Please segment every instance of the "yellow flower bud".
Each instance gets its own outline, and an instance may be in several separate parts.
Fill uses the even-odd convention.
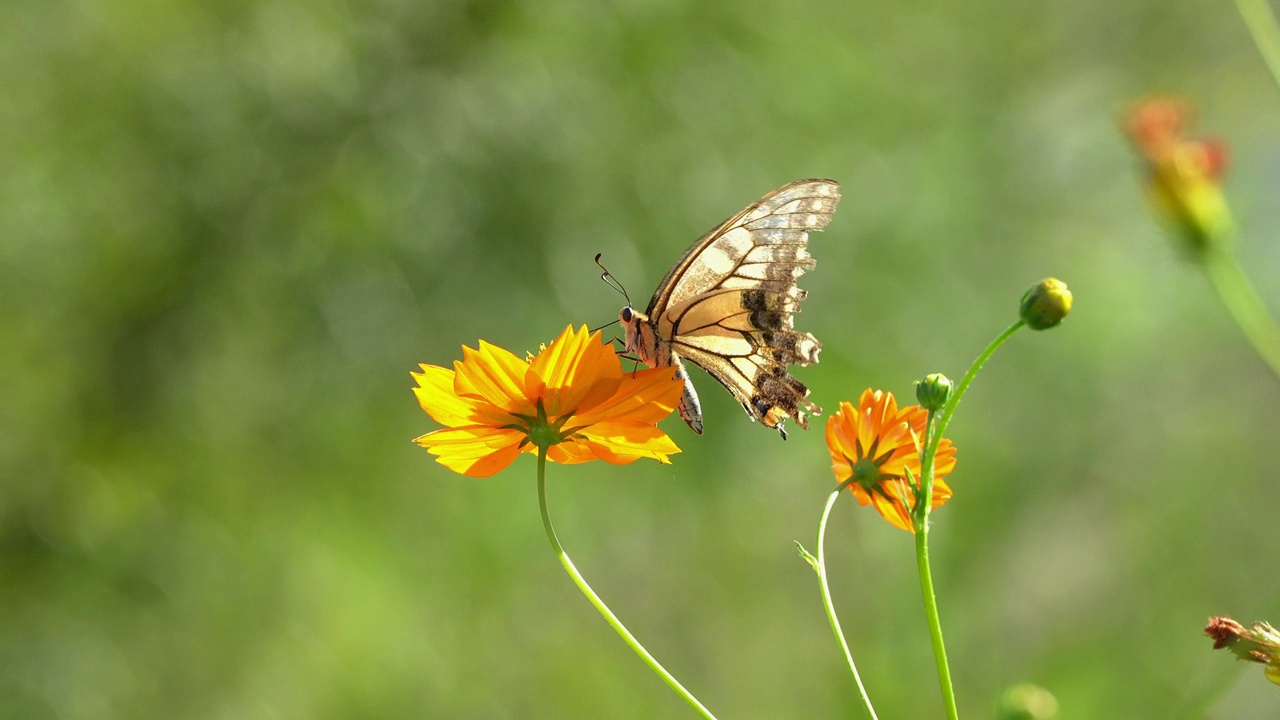
[[[1051,328],[1058,324],[1070,313],[1072,305],[1072,295],[1066,284],[1054,278],[1047,278],[1028,290],[1021,299],[1020,316],[1030,329],[1039,330]]]

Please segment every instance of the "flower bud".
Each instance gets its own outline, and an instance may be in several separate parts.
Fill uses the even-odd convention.
[[[1058,716],[1058,704],[1055,697],[1046,689],[1030,683],[1023,683],[1008,688],[1001,697],[998,703],[996,717],[1002,720],[1052,720]]]
[[[916,383],[916,396],[918,401],[923,408],[930,411],[937,411],[943,409],[950,397],[954,387],[952,381],[945,375],[938,373],[932,373]]]
[[[1060,323],[1070,312],[1072,305],[1072,295],[1066,284],[1054,278],[1047,278],[1028,290],[1022,298],[1020,309],[1020,317],[1031,329],[1040,330],[1051,328]]]
[[[1212,617],[1204,630],[1205,634],[1214,640],[1213,649],[1227,648],[1240,659],[1265,664],[1264,673],[1269,682],[1280,685],[1280,632],[1265,622],[1256,622],[1249,629],[1229,617]]]

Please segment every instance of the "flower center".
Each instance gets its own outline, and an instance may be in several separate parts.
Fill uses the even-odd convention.
[[[874,461],[869,458],[862,458],[853,464],[853,477],[856,483],[865,489],[869,490],[878,485],[882,477],[878,465]]]
[[[558,444],[560,440],[559,434],[547,424],[535,422],[529,429],[528,437],[531,443],[539,447],[547,447]]]
[[[562,431],[562,427],[573,414],[569,413],[553,422],[549,420],[541,398],[536,400],[537,416],[529,420],[528,437],[530,442],[539,447],[547,447],[558,444],[565,439],[565,435]]]

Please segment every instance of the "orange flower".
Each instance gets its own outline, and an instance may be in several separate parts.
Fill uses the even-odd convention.
[[[838,481],[843,482],[853,476],[856,480],[848,486],[861,506],[872,504],[882,517],[897,527],[914,533],[911,512],[916,496],[916,487],[908,477],[908,470],[917,484],[921,479],[921,462],[916,442],[923,439],[928,412],[920,406],[911,406],[900,410],[892,393],[867,389],[861,394],[857,407],[843,401],[837,413],[829,418],[826,427],[826,439],[833,463],[832,468]],[[950,499],[952,492],[943,478],[955,468],[955,447],[948,438],[939,442],[934,464],[935,474],[931,508],[937,508]]]
[[[1191,115],[1186,102],[1166,97],[1153,97],[1139,101],[1122,120],[1123,127],[1146,166],[1147,189],[1159,214],[1183,232],[1197,251],[1230,231],[1232,222],[1226,201],[1221,191],[1221,181],[1227,166],[1227,148],[1221,140],[1185,137],[1184,130]]]
[[[597,459],[621,465],[646,457],[669,463],[669,455],[681,452],[671,439],[654,425],[672,412],[680,397],[683,385],[670,367],[624,373],[615,350],[601,342],[599,333],[589,334],[585,326],[576,333],[570,325],[552,344],[526,360],[481,340],[477,351],[463,346],[464,360],[454,363],[454,370],[423,364],[421,373],[410,373],[419,386],[413,389],[423,410],[446,427],[414,439],[437,457],[437,461],[454,471],[473,477],[488,477],[511,464],[521,452],[536,453],[539,443],[548,445],[547,458],[558,463],[579,463]]]

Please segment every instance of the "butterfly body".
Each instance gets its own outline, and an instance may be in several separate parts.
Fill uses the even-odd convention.
[[[790,375],[788,366],[816,363],[821,345],[811,334],[794,330],[792,317],[807,293],[795,286],[798,278],[816,264],[807,251],[808,230],[822,230],[829,222],[839,200],[839,184],[832,180],[814,179],[792,182],[772,192],[712,230],[689,249],[663,279],[644,313],[627,306],[620,312],[627,350],[650,367],[674,366],[686,385],[679,408],[682,418],[700,435],[703,427],[700,405],[681,358],[702,367],[730,391],[752,419],[777,430],[785,438],[784,420],[790,418],[807,429],[806,412],[817,414],[821,408],[808,400],[808,387]]]

